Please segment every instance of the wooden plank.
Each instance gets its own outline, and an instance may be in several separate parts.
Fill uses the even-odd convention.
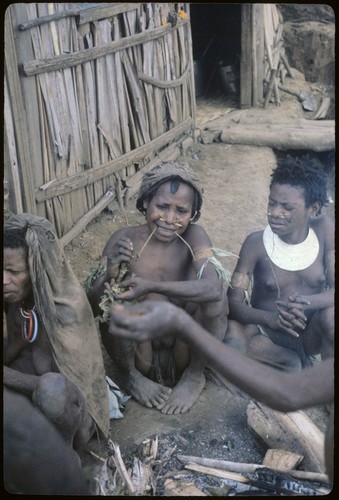
[[[5,60],[6,76],[10,84],[8,87],[11,104],[11,108],[13,115],[13,122],[15,125],[17,154],[19,164],[21,167],[21,175],[23,199],[23,206],[25,211],[36,214],[36,206],[34,198],[33,166],[31,163],[31,158],[29,142],[27,121],[25,112],[26,108],[24,104],[22,90],[18,72],[19,62],[17,57],[16,46],[14,38],[12,19],[11,15],[13,5],[5,11]]]
[[[92,61],[98,58],[114,52],[123,50],[148,41],[155,40],[162,37],[178,28],[178,26],[174,27],[167,25],[167,26],[156,28],[154,30],[136,34],[102,46],[90,48],[80,52],[71,54],[65,54],[39,60],[30,61],[23,64],[23,71],[26,76],[30,76],[74,66],[85,62]],[[189,21],[184,20],[179,23],[184,24]]]
[[[258,402],[250,401],[247,407],[247,421],[250,428],[271,448],[278,448],[293,452],[304,456],[304,465],[310,470],[314,472],[325,473],[324,450],[325,436],[304,411],[299,411],[284,413],[271,409]]]
[[[256,470],[267,466],[261,464],[256,464],[236,462],[201,457],[182,455],[178,455],[177,458],[184,463],[193,463],[222,470],[227,470],[231,472],[242,473],[254,473]],[[328,476],[325,474],[308,471],[301,471],[291,469],[293,470],[289,470],[288,474],[297,479],[312,480],[326,483],[330,482]],[[273,470],[280,472],[277,468]]]
[[[88,9],[80,10],[80,14],[77,20],[77,24],[80,25],[97,20],[101,20],[107,18],[114,17],[120,14],[138,9],[140,5],[139,3],[118,3],[118,2],[111,5],[98,6]]]
[[[97,20],[115,16],[122,13],[137,9],[140,5],[137,3],[118,3],[115,5],[107,6],[91,7],[84,9],[68,9],[43,16],[20,23],[19,30],[24,31],[53,21],[57,21],[69,17],[75,17],[78,25],[82,25]]]
[[[291,451],[279,449],[268,449],[266,453],[263,461],[263,465],[277,470],[286,471],[297,468],[295,467],[300,464],[304,457],[302,455],[291,452]]]
[[[35,190],[35,197],[38,202],[57,196],[78,188],[83,187],[117,171],[131,163],[140,161],[149,153],[158,149],[162,146],[172,141],[192,127],[192,119],[190,118],[174,128],[153,140],[126,154],[106,164],[76,175],[67,178],[59,181],[57,180],[51,185],[45,189],[40,188]]]
[[[222,142],[230,144],[245,144],[249,145],[270,147],[280,149],[287,149],[300,150],[302,149],[316,151],[328,151],[335,148],[335,133],[334,128],[304,129],[291,128],[279,126],[267,125],[261,125],[260,128],[256,125],[237,125],[224,128],[223,127],[220,138]]]
[[[263,101],[263,94],[264,72],[264,52],[265,48],[264,39],[263,13],[264,5],[260,4],[255,4],[254,6],[256,21],[256,60],[257,82],[257,100],[260,106]],[[275,7],[275,5],[272,6]]]
[[[241,108],[248,108],[252,106],[252,53],[251,49],[252,31],[251,14],[252,8],[252,4],[243,4],[241,7],[241,48],[240,73],[240,104]]]
[[[204,466],[192,463],[187,463],[184,468],[206,474],[218,477],[225,479],[228,479],[242,483],[248,483],[250,479],[240,474],[209,467]]]
[[[115,193],[109,189],[94,207],[90,210],[80,219],[76,223],[71,230],[60,238],[60,242],[62,246],[66,245],[80,233],[88,224],[92,220],[103,211],[106,206],[111,203],[115,197]]]
[[[200,490],[192,483],[188,481],[184,480],[177,480],[169,478],[166,479],[164,484],[165,492],[165,496],[205,496],[207,495]]]

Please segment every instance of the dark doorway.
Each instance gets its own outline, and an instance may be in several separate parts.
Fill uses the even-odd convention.
[[[192,3],[190,6],[193,54],[195,73],[196,96],[230,96],[239,98],[240,88],[240,81],[239,77],[240,71],[241,41],[241,4]]]

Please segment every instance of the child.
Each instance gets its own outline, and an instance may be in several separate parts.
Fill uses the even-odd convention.
[[[107,269],[104,275],[97,278],[87,293],[95,314],[99,314],[99,303],[105,289],[109,293],[107,282],[112,286],[116,280],[125,291],[114,293],[115,299],[127,301],[140,301],[152,299],[169,301],[183,308],[215,337],[222,340],[227,327],[228,305],[223,283],[217,268],[211,242],[205,230],[196,223],[200,215],[203,191],[198,178],[187,163],[167,162],[158,165],[144,175],[136,206],[145,215],[146,221],[144,225],[122,228],[113,234],[104,248],[103,255],[107,257]],[[103,342],[107,351],[118,367],[117,381],[121,387],[143,405],[156,408],[167,414],[183,413],[190,409],[198,397],[205,383],[204,362],[190,350],[187,344],[171,335],[156,341],[147,341],[136,346],[131,341],[110,335],[107,323],[103,322],[100,327]],[[130,278],[121,280],[119,273],[128,264]]]

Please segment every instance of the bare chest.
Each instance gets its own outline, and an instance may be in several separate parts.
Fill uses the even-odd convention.
[[[280,290],[280,296],[286,296],[293,291],[298,291],[302,294],[308,294],[320,292],[324,287],[326,280],[325,272],[322,257],[318,256],[314,263],[305,269],[296,271],[288,271],[280,268],[271,262],[270,258],[265,256],[255,270],[254,279],[254,283],[257,283],[256,290],[260,287],[263,293],[269,293]]]
[[[36,337],[34,341],[30,341],[24,337],[29,333],[29,320],[22,317],[17,306],[9,309],[6,317],[7,323],[8,338],[4,348],[4,359],[5,365],[22,372],[40,375],[50,371],[58,371],[55,363],[47,336],[39,315],[37,315],[37,324],[31,328],[36,329]]]
[[[132,262],[131,269],[137,275],[145,279],[150,279],[156,281],[179,281],[185,279],[192,264],[191,258],[188,249],[182,245],[174,245],[160,246],[150,246],[145,249],[137,260]]]

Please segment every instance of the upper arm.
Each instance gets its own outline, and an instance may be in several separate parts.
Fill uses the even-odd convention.
[[[323,241],[324,249],[324,267],[326,274],[327,283],[331,288],[334,286],[335,264],[335,254],[334,256],[335,244],[334,238],[335,232],[335,228],[334,221],[330,217],[325,216],[314,220],[313,227],[319,239]]]
[[[259,257],[260,248],[262,247],[262,231],[258,231],[250,234],[246,238],[241,248],[235,271],[253,276],[252,275]]]
[[[229,298],[243,301],[245,292],[249,289],[251,280],[257,263],[259,258],[261,245],[262,245],[262,231],[251,234],[247,236],[241,248],[236,266],[233,273],[228,293]]]
[[[212,243],[207,233],[202,226],[196,224],[189,226],[189,230],[183,237],[187,243],[188,243],[193,254],[192,257],[192,263],[195,273],[199,273],[203,264],[205,263],[208,258],[214,255],[212,249]],[[216,277],[216,273],[212,265],[213,264],[208,263],[205,268],[203,274],[205,279],[206,278]]]

